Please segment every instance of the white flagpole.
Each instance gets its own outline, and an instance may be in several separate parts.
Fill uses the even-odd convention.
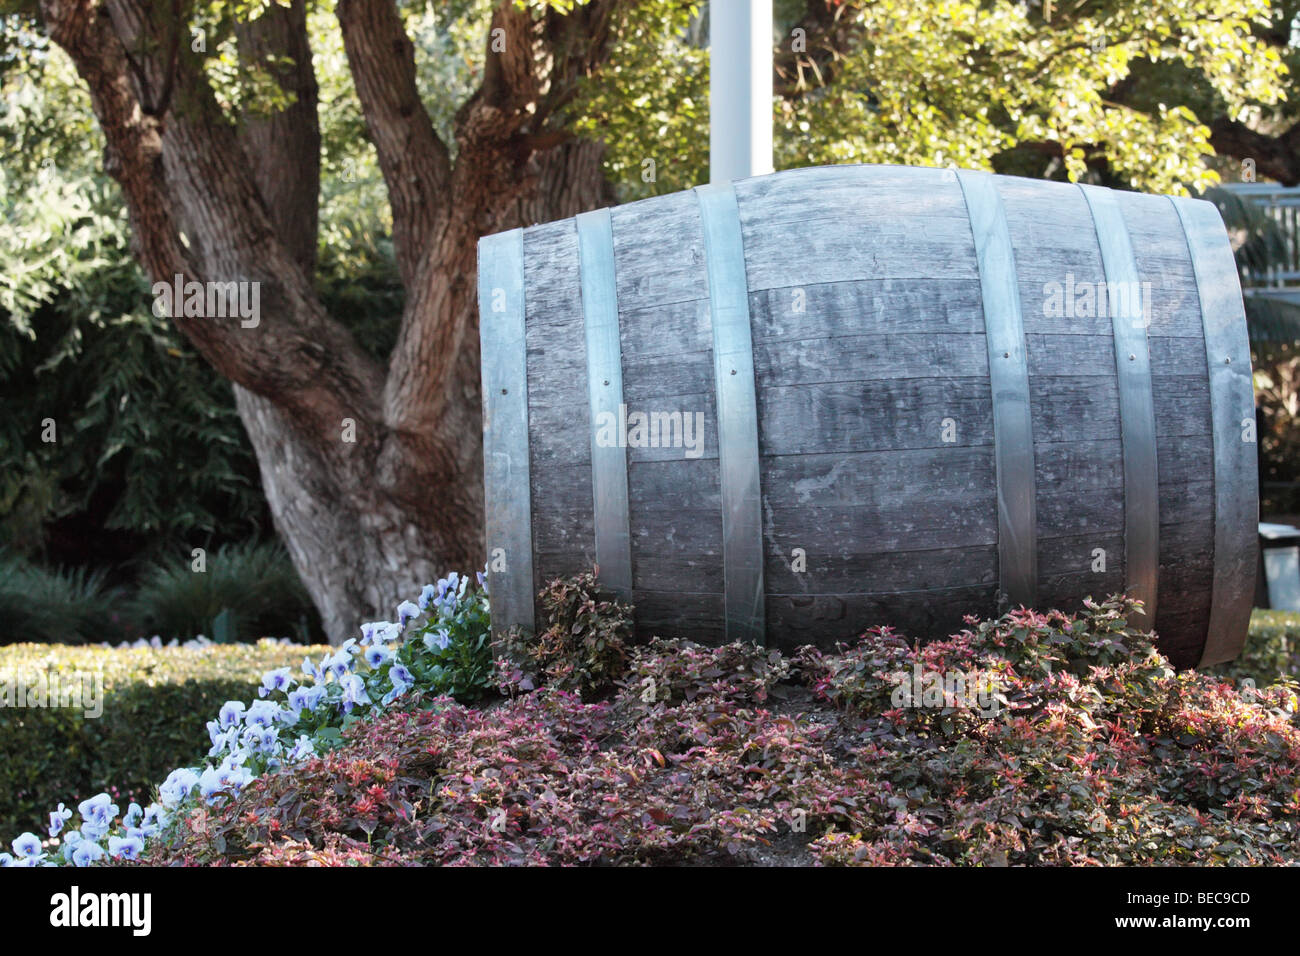
[[[773,15],[772,0],[711,0],[709,8],[710,76],[710,181],[723,183],[773,171],[772,130]]]

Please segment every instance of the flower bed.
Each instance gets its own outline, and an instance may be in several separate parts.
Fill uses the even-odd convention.
[[[237,698],[206,709],[218,715],[205,723],[210,743],[207,765],[174,769],[157,789],[157,799],[146,807],[133,800],[122,814],[115,793],[105,792],[78,803],[76,813],[61,803],[49,814],[48,841],[31,832],[22,833],[12,844],[13,854],[0,854],[0,865],[89,865],[107,858],[134,859],[154,840],[196,807],[223,805],[234,799],[245,785],[260,775],[302,763],[315,754],[337,748],[349,726],[381,712],[401,697],[411,706],[429,694],[453,694],[472,701],[491,686],[492,663],[488,645],[488,609],[485,592],[468,593],[468,581],[455,574],[425,588],[418,604],[407,601],[397,608],[397,621],[363,625],[361,638],[327,651],[317,662],[309,655],[300,666],[305,679],[296,679],[287,663],[263,672],[256,699],[247,703]],[[280,655],[275,665],[303,651],[277,645]],[[144,649],[98,653],[144,654]],[[205,648],[190,653],[209,654],[225,649]],[[193,731],[184,737],[188,743],[202,738]]]
[[[173,772],[149,809],[129,808],[124,821],[104,794],[79,806],[79,829],[56,840],[26,834],[14,845],[15,863],[93,862],[100,858],[194,865],[625,864],[700,862],[957,865],[1300,862],[1300,736],[1292,687],[1239,691],[1223,678],[1172,670],[1144,635],[1127,626],[1124,602],[1090,605],[1076,617],[1020,611],[918,649],[884,628],[832,653],[807,649],[792,657],[742,644],[710,649],[668,640],[628,648],[625,610],[593,596],[589,580],[552,587],[545,603],[552,616],[533,652],[498,662],[508,699],[475,708],[445,695],[446,653],[460,642],[484,650],[486,600],[444,580],[418,606],[403,604],[396,622],[366,626],[358,642],[308,665],[301,685],[284,670],[268,673],[258,702],[226,705],[212,727],[211,765]],[[481,677],[484,657],[467,654]]]

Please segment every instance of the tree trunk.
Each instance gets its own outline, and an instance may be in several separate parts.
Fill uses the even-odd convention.
[[[420,587],[454,567],[473,568],[482,549],[476,545],[478,514],[461,524],[459,540],[450,543],[436,503],[446,496],[430,486],[424,513],[416,512],[380,487],[372,467],[364,464],[360,450],[354,467],[330,454],[334,449],[318,447],[267,399],[236,386],[236,402],[259,463],[263,486],[277,530],[320,614],[325,632],[333,644],[357,635],[359,624],[372,619],[392,619],[397,602],[417,595]]]
[[[1257,175],[1275,179],[1284,186],[1294,186],[1300,182],[1300,123],[1296,123],[1279,135],[1268,135],[1251,129],[1243,123],[1224,117],[1217,117],[1211,125],[1211,144],[1217,154],[1231,156],[1241,160],[1250,159],[1254,161]]]
[[[451,571],[472,572],[484,564],[480,372],[475,277],[477,230],[464,223],[462,238],[441,255],[428,280],[433,289],[427,308],[444,310],[425,318],[432,328],[467,328],[448,382],[427,381],[453,390],[455,398],[426,433],[388,430],[374,443],[364,441],[359,422],[355,450],[341,455],[343,421],[337,441],[315,442],[267,400],[236,385],[237,406],[257,456],[264,490],[278,531],[319,612],[332,644],[357,635],[361,622],[392,618],[398,601],[416,596],[422,586]],[[569,217],[612,200],[601,166],[601,147],[588,141],[570,141],[538,155],[524,174],[527,185],[503,208],[469,206],[474,219],[488,211],[502,228]],[[460,161],[476,169],[474,156],[462,156]]]
[[[339,0],[336,10],[354,82],[392,202],[394,246],[407,297],[398,342],[384,370],[361,350],[346,329],[326,314],[313,289],[320,152],[316,87],[306,29],[305,0],[279,5],[236,27],[239,55],[248,65],[270,70],[297,101],[273,116],[227,116],[217,103],[183,21],[165,6],[142,0],[39,0],[52,39],[68,51],[85,82],[107,143],[105,165],[124,190],[137,259],[154,281],[252,282],[260,288],[261,316],[254,328],[212,317],[173,315],[173,320],[209,362],[232,381],[238,409],[256,454],[273,520],[334,644],[354,635],[363,621],[393,617],[395,605],[449,570],[472,571],[484,562],[481,424],[476,295],[476,242],[482,233],[566,217],[611,201],[596,145],[564,134],[562,110],[578,79],[603,56],[610,12],[620,0],[594,0],[568,15],[535,15],[501,0],[491,21],[508,35],[503,49],[489,46],[484,84],[457,114],[457,162],[434,132],[417,93],[413,50],[393,0]]]
[[[439,326],[463,325],[469,332],[459,349],[452,382],[457,394],[430,435],[387,433],[377,453],[359,448],[355,456],[336,456],[333,442],[318,447],[270,402],[236,385],[237,405],[260,464],[262,483],[277,529],[318,610],[332,644],[357,635],[363,621],[393,618],[398,601],[416,596],[422,586],[453,570],[471,573],[484,565],[481,411],[477,302],[471,280],[476,273],[476,234],[471,233],[445,271],[459,271],[458,278],[443,276],[436,281],[456,290],[440,298],[444,308],[461,314],[434,317]],[[570,142],[542,154],[530,177],[536,183],[497,216],[512,225],[566,218],[609,201],[597,143]]]

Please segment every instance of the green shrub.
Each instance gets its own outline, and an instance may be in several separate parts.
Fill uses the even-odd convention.
[[[15,640],[38,643],[69,643],[122,640],[124,635],[115,606],[116,595],[105,589],[103,572],[42,568],[14,555],[0,554],[0,619],[5,625],[5,632],[0,635],[0,643]]]
[[[47,812],[61,801],[80,799],[113,786],[124,797],[145,797],[173,768],[195,763],[209,748],[205,726],[225,701],[254,699],[263,673],[278,666],[297,667],[305,654],[322,652],[323,648],[269,644],[216,646],[199,649],[116,649],[19,644],[0,647],[0,679],[12,689],[20,677],[29,687],[37,684],[37,675],[59,675],[66,687],[75,673],[102,674],[102,717],[87,719],[83,709],[72,707],[0,707],[0,833],[44,832]]]
[[[420,598],[420,608],[428,613],[423,622],[413,629],[396,653],[397,660],[410,669],[415,685],[424,693],[450,696],[463,703],[475,702],[494,688],[495,669],[491,643],[489,608],[485,577],[480,574],[481,587],[471,588],[469,579],[453,571],[448,577],[440,579],[436,585],[426,586]]]
[[[307,636],[307,621],[315,618],[312,603],[281,544],[277,542],[253,542],[223,546],[206,556],[204,572],[194,571],[190,558],[173,565],[152,564],[142,576],[139,588],[130,603],[131,616],[145,633],[185,639],[201,634],[218,641],[251,640],[266,636]]]

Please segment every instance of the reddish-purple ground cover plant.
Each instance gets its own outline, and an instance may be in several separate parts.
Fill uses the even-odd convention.
[[[265,775],[226,807],[198,811],[153,848],[151,862],[190,864],[369,865],[776,863],[993,865],[1049,864],[1285,863],[1300,860],[1300,742],[1293,691],[1279,686],[1246,699],[1216,677],[1172,671],[1145,636],[1128,627],[1122,602],[1106,602],[1071,616],[1019,611],[919,649],[886,629],[830,653],[806,649],[793,658],[739,644],[713,649],[668,640],[616,651],[626,664],[612,686],[606,669],[582,665],[581,693],[547,686],[482,710],[439,700],[431,709],[393,715],[348,729],[344,746],[289,771]],[[957,696],[900,698],[899,688],[921,673],[961,676],[990,692],[997,706],[979,711]],[[547,669],[568,674],[553,643]],[[589,656],[594,647],[577,636],[567,643]],[[620,631],[606,621],[602,636]]]
[[[589,699],[599,695],[621,674],[626,662],[626,645],[631,632],[630,607],[618,604],[600,591],[594,573],[586,572],[573,578],[553,581],[538,596],[547,626],[533,635],[513,628],[500,642],[497,669],[499,683],[504,691],[531,690],[543,683],[555,688],[574,691]]]

